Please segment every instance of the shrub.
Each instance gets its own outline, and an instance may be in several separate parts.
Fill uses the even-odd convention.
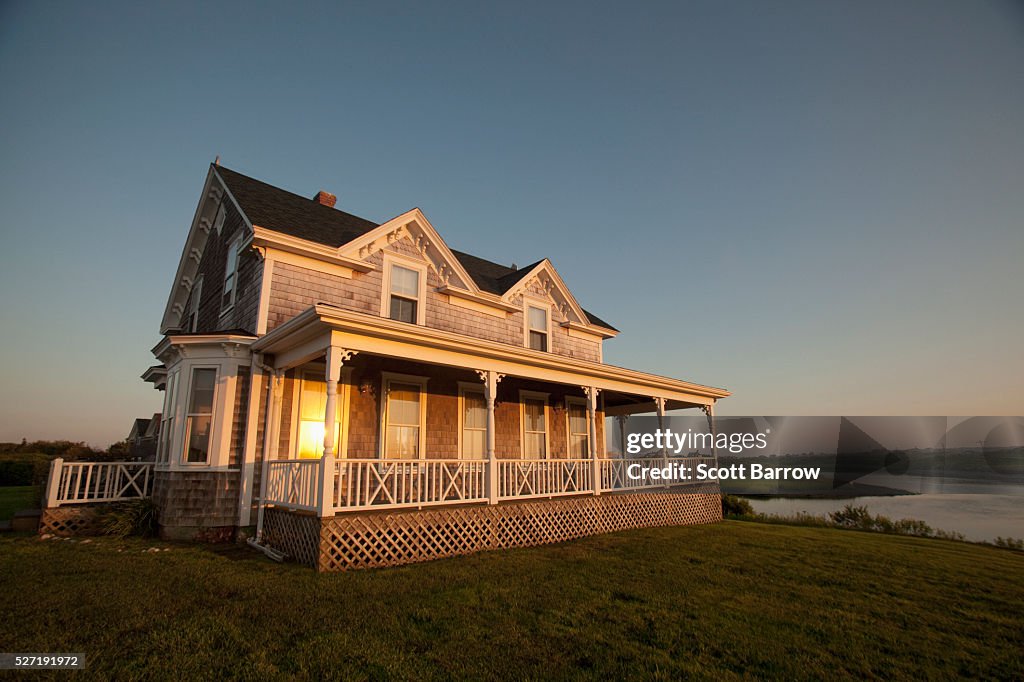
[[[99,521],[102,534],[123,538],[132,535],[144,537],[153,537],[157,531],[157,508],[151,499],[142,499],[110,505],[101,512]]]
[[[1021,551],[1024,551],[1024,539],[1017,539],[1010,537],[1004,538],[1000,536],[995,539],[994,544],[999,547]]]
[[[748,500],[732,495],[725,494],[721,495],[722,513],[724,517],[751,517],[755,515],[753,508]]]
[[[842,528],[866,530],[874,530],[874,519],[865,506],[855,506],[847,504],[841,510],[828,514],[832,524]]]

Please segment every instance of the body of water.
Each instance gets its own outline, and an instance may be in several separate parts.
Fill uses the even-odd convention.
[[[818,516],[824,516],[847,505],[864,506],[873,514],[886,516],[894,520],[909,518],[922,520],[934,528],[963,534],[966,539],[974,541],[993,541],[997,536],[1024,538],[1024,486],[998,486],[991,492],[942,492],[886,497],[858,497],[850,499],[786,498],[749,499],[756,512],[778,515],[792,515],[803,512]]]

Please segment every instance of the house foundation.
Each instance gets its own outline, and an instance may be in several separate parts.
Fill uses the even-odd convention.
[[[265,509],[263,542],[298,562],[326,572],[402,565],[495,549],[534,546],[635,528],[713,523],[721,520],[721,503],[716,484],[702,488],[691,486],[685,491],[676,490],[624,493],[514,502],[497,505],[464,505],[431,509],[336,515],[320,519],[310,514],[274,508]]]

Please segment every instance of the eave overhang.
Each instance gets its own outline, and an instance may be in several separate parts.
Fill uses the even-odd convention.
[[[669,400],[681,406],[709,405],[730,395],[729,391],[597,362],[593,362],[465,336],[460,334],[399,322],[377,316],[347,311],[327,304],[316,304],[251,344],[250,350],[274,356],[274,365],[280,369],[294,367],[321,355],[327,347],[334,346],[357,352],[405,358],[412,360],[476,370],[491,370],[506,375],[580,386],[591,386],[604,390]]]

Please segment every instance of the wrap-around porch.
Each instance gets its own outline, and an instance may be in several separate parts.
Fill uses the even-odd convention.
[[[695,408],[705,411],[711,431],[717,390],[603,364],[560,357],[498,343],[476,342],[469,348],[462,337],[388,321],[365,326],[359,315],[320,304],[264,337],[252,349],[263,354],[262,369],[270,378],[264,427],[266,457],[259,467],[258,526],[261,532],[266,507],[326,517],[358,511],[412,509],[457,505],[498,505],[514,501],[667,489],[667,483],[649,474],[649,469],[675,463],[694,469],[700,462],[714,462],[714,451],[671,457],[664,451],[631,458],[606,450],[605,417],[613,417],[621,443],[625,420],[632,414],[653,413],[662,418],[667,410]]]

